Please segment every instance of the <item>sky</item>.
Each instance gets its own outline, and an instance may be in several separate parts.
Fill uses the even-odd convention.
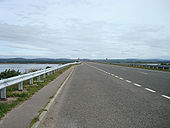
[[[0,58],[22,57],[27,58],[84,58],[95,59],[99,58],[102,59],[106,58],[113,59],[124,59],[128,58],[149,59],[170,59],[170,0],[0,0]]]

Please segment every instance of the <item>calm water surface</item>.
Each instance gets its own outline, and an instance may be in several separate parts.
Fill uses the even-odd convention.
[[[2,72],[6,70],[7,69],[13,69],[17,71],[18,70],[22,73],[23,73],[27,72],[32,69],[44,69],[48,66],[53,67],[58,66],[58,64],[0,64],[0,72]]]

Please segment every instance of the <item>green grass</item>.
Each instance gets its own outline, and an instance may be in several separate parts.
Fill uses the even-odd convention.
[[[30,126],[31,127],[37,122],[39,121],[39,118],[42,112],[44,111],[48,111],[49,110],[45,109],[46,107],[50,102],[53,97],[54,99],[55,94],[49,97],[50,100],[46,103],[46,104],[43,109],[40,110],[38,115],[31,121]],[[67,76],[63,82],[61,84],[59,88],[61,87],[61,86],[67,78],[69,76]],[[78,65],[80,64],[75,64]]]
[[[50,75],[51,76],[46,76],[46,78],[44,79],[41,77],[41,80],[45,80],[43,81],[45,82],[35,82],[33,83],[38,85],[39,86],[32,85],[28,85],[28,81],[25,81],[24,84],[23,89],[24,87],[24,91],[20,92],[16,91],[18,90],[18,85],[14,85],[10,87],[7,88],[7,98],[12,97],[17,99],[15,100],[10,102],[0,103],[0,119],[9,111],[16,106],[20,104],[24,101],[28,99],[39,90],[59,76],[61,74],[71,67],[72,66],[69,66],[67,67],[63,69],[62,69],[54,74]],[[33,122],[36,122],[37,119],[35,118]],[[36,81],[36,78],[35,79]]]
[[[39,115],[35,117],[30,124],[30,127],[32,127],[35,123],[39,121]]]

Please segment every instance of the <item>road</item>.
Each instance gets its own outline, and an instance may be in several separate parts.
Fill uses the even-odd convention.
[[[90,63],[84,63],[77,67],[68,81],[65,86],[59,97],[55,100],[55,103],[47,114],[45,120],[41,123],[40,127],[43,128],[49,127],[50,128],[170,128],[170,100],[168,97],[170,86],[168,86],[170,79],[170,73],[150,71],[139,69],[102,64]]]
[[[103,69],[103,70],[116,75],[117,76],[133,82],[141,85],[146,88],[150,88],[158,93],[165,95],[169,95],[170,97],[170,72],[159,71],[143,69],[129,67],[115,66],[116,65],[103,64],[95,63],[91,63],[89,64],[98,68]]]

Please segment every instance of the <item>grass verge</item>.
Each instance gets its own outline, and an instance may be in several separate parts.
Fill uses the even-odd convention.
[[[50,103],[53,98],[54,100],[54,96],[55,96],[57,92],[55,94],[49,97],[49,100],[46,104],[43,109],[40,110],[38,115],[31,121],[30,126],[31,127],[37,122],[39,121],[39,118],[42,113],[42,112],[47,111],[49,110],[45,109],[49,103]],[[59,87],[60,89],[63,84],[65,82],[72,72],[72,70],[70,73],[64,80],[60,85]]]

